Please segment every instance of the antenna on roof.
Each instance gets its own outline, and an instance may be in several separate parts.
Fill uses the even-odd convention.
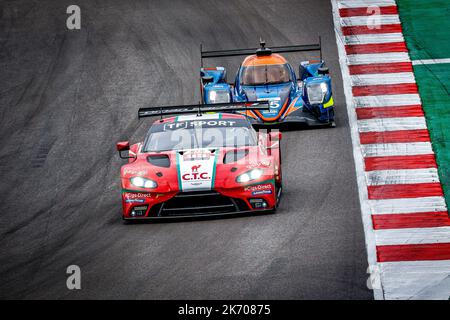
[[[259,56],[265,56],[270,55],[272,54],[272,50],[270,48],[266,48],[265,46],[266,44],[265,40],[263,40],[260,36],[260,49],[259,47],[256,51],[256,55]]]
[[[265,49],[266,42],[264,42],[266,41],[261,38],[263,37],[260,37],[260,47],[261,49]]]

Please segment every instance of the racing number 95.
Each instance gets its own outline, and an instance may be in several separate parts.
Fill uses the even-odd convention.
[[[270,305],[222,305],[222,314],[225,315],[269,315],[271,310],[270,309]]]

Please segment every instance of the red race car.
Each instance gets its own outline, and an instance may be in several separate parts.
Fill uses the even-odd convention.
[[[247,102],[243,103],[227,103],[210,105],[176,106],[139,109],[139,117],[160,115],[161,119],[154,122],[143,141],[130,146],[128,141],[116,143],[121,158],[128,158],[128,163],[122,166],[121,171],[123,218],[129,220],[190,217],[197,216],[274,211],[277,207],[281,195],[282,185],[280,146],[281,133],[277,131],[268,133],[256,132],[246,117],[232,112],[250,109],[259,109],[264,110],[270,107],[267,102]],[[164,115],[179,115],[163,119]]]

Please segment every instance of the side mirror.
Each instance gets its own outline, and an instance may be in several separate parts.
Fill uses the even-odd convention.
[[[127,151],[131,150],[130,149],[129,141],[120,141],[122,142],[118,142],[116,145],[117,150],[119,153],[120,158],[125,159],[135,158],[135,156],[126,156],[122,155],[122,152]]]
[[[117,151],[121,152],[122,151],[128,151],[130,148],[129,141],[120,141],[122,142],[118,142],[116,146],[117,147]]]
[[[209,83],[212,83],[214,79],[212,76],[206,75],[204,76],[201,77],[201,78],[203,85],[205,85]]]
[[[303,81],[305,79],[309,77],[309,73],[305,66],[301,64],[299,66],[299,70],[298,79]]]
[[[319,68],[318,69],[318,74],[322,75],[326,75],[329,74],[329,70],[328,67],[323,66]]]

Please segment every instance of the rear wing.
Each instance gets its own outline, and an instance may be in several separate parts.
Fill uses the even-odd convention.
[[[168,115],[187,114],[201,114],[205,112],[230,112],[235,111],[258,110],[269,110],[269,101],[251,101],[249,102],[235,102],[229,103],[207,104],[186,105],[174,106],[147,107],[138,109],[138,118],[157,116],[163,117]]]
[[[297,52],[316,51],[320,51],[320,60],[322,60],[321,38],[319,35],[319,41],[315,44],[298,45],[286,46],[279,46],[267,48],[265,46],[265,42],[261,40],[259,48],[233,49],[229,50],[225,50],[203,51],[203,47],[204,46],[200,45],[201,60],[201,65],[203,68],[203,59],[206,58],[227,57],[236,56],[251,55],[256,53],[258,55],[268,55],[272,53]]]

